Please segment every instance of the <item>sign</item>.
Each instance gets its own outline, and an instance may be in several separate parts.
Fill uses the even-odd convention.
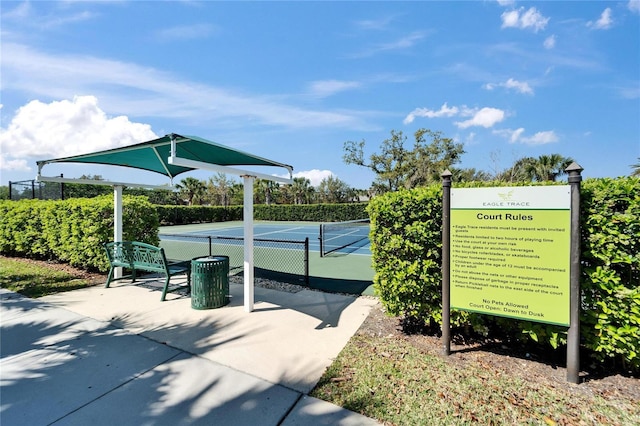
[[[568,326],[570,321],[570,286],[571,188],[567,185],[560,186],[469,188],[451,188],[450,231],[450,293],[450,307],[469,311],[553,324]]]

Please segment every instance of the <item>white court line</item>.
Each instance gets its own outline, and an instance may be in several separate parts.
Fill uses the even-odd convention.
[[[282,229],[274,231],[255,234],[256,237],[268,235],[273,234],[280,234],[289,232],[294,231],[299,229],[303,229],[303,227],[294,227],[296,228],[292,228]]]

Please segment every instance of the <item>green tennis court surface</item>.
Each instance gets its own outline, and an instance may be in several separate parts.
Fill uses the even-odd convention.
[[[261,277],[298,284],[325,291],[355,294],[374,294],[371,287],[374,273],[371,263],[371,253],[368,239],[359,241],[353,245],[338,250],[324,257],[320,257],[319,230],[319,223],[307,222],[283,222],[255,221],[254,226],[254,260],[256,277]],[[243,223],[238,221],[230,222],[171,226],[160,227],[161,246],[165,249],[168,258],[186,260],[211,254],[230,256],[231,274],[241,273],[243,265]],[[307,237],[309,242],[308,267],[308,284],[304,283],[305,266],[304,241]]]

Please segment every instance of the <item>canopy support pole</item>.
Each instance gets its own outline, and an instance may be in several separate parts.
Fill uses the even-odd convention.
[[[114,190],[114,242],[121,242],[123,237],[123,205],[122,200],[123,188],[122,184],[113,186]],[[119,267],[114,270],[114,278],[120,278],[123,276],[122,267]]]
[[[241,177],[243,177],[244,191],[244,204],[243,208],[244,220],[244,308],[245,312],[252,312],[254,308],[254,247],[253,212],[253,186],[255,177],[246,175]]]

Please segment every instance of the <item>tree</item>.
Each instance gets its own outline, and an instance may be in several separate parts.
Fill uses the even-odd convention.
[[[244,201],[244,187],[243,183],[235,182],[234,182],[231,189],[231,199],[230,204],[233,205],[242,205]]]
[[[640,157],[638,158],[639,162],[631,166],[633,170],[631,176],[640,176]]]
[[[410,188],[439,181],[441,172],[459,162],[461,156],[464,152],[462,144],[455,144],[452,139],[442,137],[442,133],[419,128],[414,134],[415,141],[412,151],[405,147],[406,138],[402,131],[391,130],[391,137],[383,141],[380,146],[381,152],[372,154],[366,162],[364,155],[365,140],[358,142],[348,141],[344,143],[344,150],[343,161],[347,164],[353,164],[368,168],[377,175],[372,185],[373,192],[380,193],[397,190],[401,188]]]
[[[227,207],[231,204],[234,188],[234,181],[227,178],[226,174],[222,173],[218,173],[214,176],[209,178],[206,186],[207,188],[207,197],[212,204]]]
[[[409,167],[407,163],[409,162],[409,153],[404,146],[406,138],[401,131],[392,130],[390,138],[383,141],[381,145],[381,153],[371,155],[367,163],[364,158],[364,151],[365,139],[359,142],[347,141],[344,144],[345,153],[342,160],[347,164],[352,164],[368,168],[373,171],[376,175],[373,185],[378,192],[394,191],[400,189],[404,184]]]
[[[177,192],[175,192],[169,189],[160,189],[130,188],[126,188],[126,193],[130,195],[143,196],[147,196],[149,201],[153,204],[160,205],[176,205],[180,204],[180,198]]]
[[[565,170],[574,160],[568,157],[564,157],[559,154],[551,154],[549,155],[542,155],[537,158],[531,157],[524,157],[516,161],[513,166],[497,176],[497,179],[509,182],[520,181],[554,181],[559,177],[565,174]]]
[[[349,202],[351,194],[351,189],[345,182],[331,175],[321,181],[317,191],[320,201],[324,203],[338,203]]]
[[[256,203],[262,203],[264,199],[264,204],[269,205],[276,199],[279,188],[279,184],[274,181],[263,179],[256,179],[254,187],[254,199]]]
[[[455,144],[451,138],[443,138],[441,132],[436,132],[424,129],[419,129],[415,134],[415,144],[412,152],[411,165],[405,187],[412,188],[441,181],[441,175],[444,170],[460,162],[460,158],[464,152],[462,144]],[[426,137],[430,137],[430,142],[427,142]]]
[[[200,204],[205,193],[206,189],[206,185],[201,181],[192,177],[188,177],[181,180],[181,183],[176,185],[179,191],[180,196],[187,201],[188,205]]]
[[[500,173],[496,174],[495,178],[500,181],[511,182],[519,182],[532,181],[533,179],[531,171],[536,160],[532,157],[524,157],[515,161],[513,166]]]
[[[77,183],[65,183],[64,188],[65,198],[92,198],[97,196],[110,194],[114,191],[110,186],[104,185],[76,184]],[[99,181],[104,181],[104,178],[100,175],[81,175],[80,179],[94,180]]]
[[[315,191],[309,179],[304,177],[294,177],[290,190],[293,196],[295,204],[310,204],[313,197]]]
[[[565,170],[574,160],[570,158],[561,156],[560,154],[553,154],[549,155],[542,155],[532,164],[531,173],[533,180],[540,181],[555,181],[559,177],[566,174]]]
[[[465,182],[484,181],[488,181],[492,180],[492,176],[488,173],[484,171],[473,168],[457,169],[459,168],[451,168],[452,180],[456,182]]]

